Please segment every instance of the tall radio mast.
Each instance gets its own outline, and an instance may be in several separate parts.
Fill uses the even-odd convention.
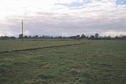
[[[22,28],[22,42],[23,40],[23,33],[24,35],[23,30],[23,18],[21,22]]]

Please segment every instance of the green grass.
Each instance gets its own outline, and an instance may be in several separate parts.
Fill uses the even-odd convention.
[[[52,40],[49,39],[45,40],[23,40],[25,41],[17,40],[0,40],[0,52],[5,51],[19,50],[33,48],[43,47],[54,46],[62,45],[71,44],[77,44],[82,42],[84,41],[70,40]]]
[[[34,46],[35,44],[38,45],[37,42],[38,42],[40,46],[53,46],[58,44],[63,45],[73,43],[71,44],[77,43],[81,43],[83,42],[85,44],[69,46],[65,46],[54,48],[49,48],[36,50],[13,52],[8,53],[0,54],[0,84],[126,84],[126,41],[124,40],[86,40],[82,41],[53,41],[47,42],[44,44],[45,41],[34,41],[36,42],[31,41],[27,41],[26,44],[30,43],[29,45],[23,46],[29,48]],[[17,42],[13,40],[12,44],[14,45],[13,42]],[[51,45],[53,44],[50,45],[51,42],[55,44]],[[20,50],[22,47],[21,45]],[[2,47],[1,50],[2,52]]]

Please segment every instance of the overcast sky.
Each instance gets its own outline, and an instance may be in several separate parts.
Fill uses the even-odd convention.
[[[21,33],[21,21],[23,18],[24,22],[24,34],[27,35],[51,35],[55,36],[59,35],[66,36],[81,34],[83,33],[89,35],[98,32],[100,35],[105,36],[112,35],[110,36],[122,35],[126,35],[126,0],[0,0],[0,36],[6,36],[4,35],[13,36],[19,36],[17,35]]]

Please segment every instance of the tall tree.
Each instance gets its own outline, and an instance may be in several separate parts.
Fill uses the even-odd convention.
[[[97,32],[95,35],[96,40],[97,39],[99,38],[99,34]]]
[[[81,36],[82,39],[87,37],[83,34]]]

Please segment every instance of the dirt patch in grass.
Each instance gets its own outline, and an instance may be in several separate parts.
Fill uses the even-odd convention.
[[[45,64],[42,64],[38,67],[42,68],[40,67],[45,68],[49,68],[49,64],[47,63],[43,63]]]

